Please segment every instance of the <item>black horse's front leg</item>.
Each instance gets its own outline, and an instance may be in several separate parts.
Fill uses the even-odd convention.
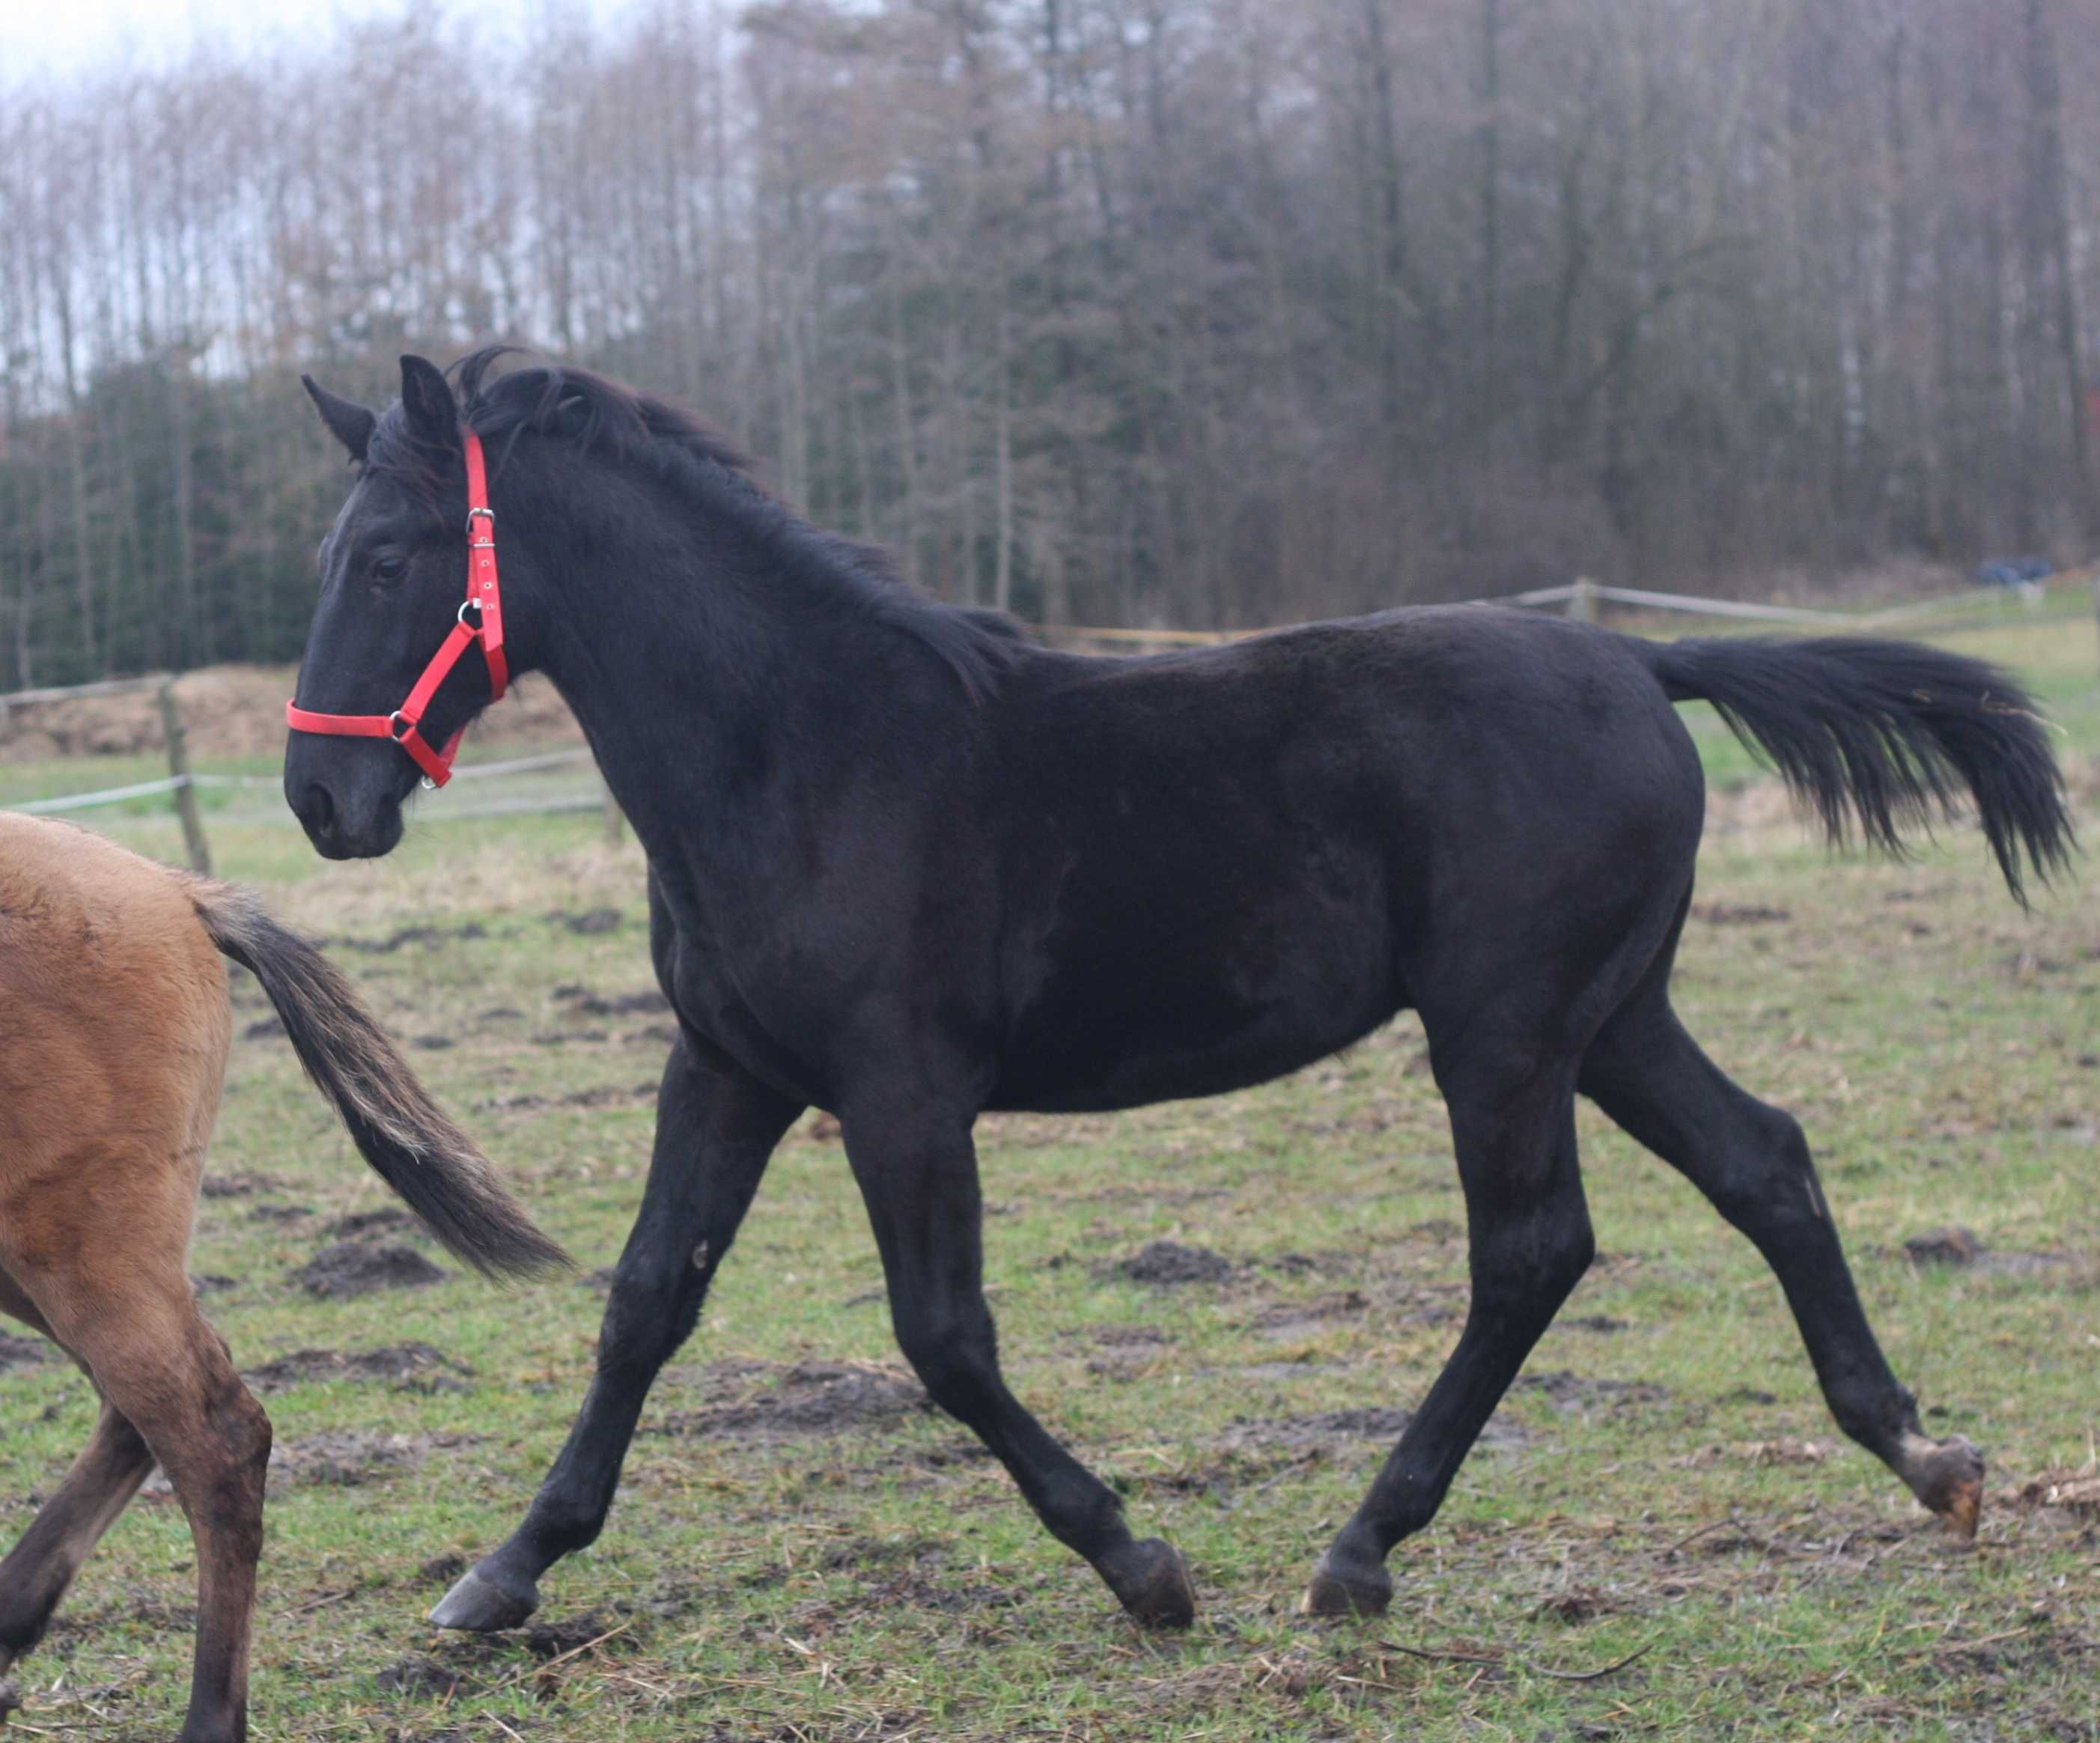
[[[1186,1564],[1178,1552],[1162,1540],[1132,1538],[1115,1495],[1073,1457],[1009,1392],[999,1369],[995,1330],[982,1286],[981,1194],[968,1111],[892,1088],[878,1097],[849,1102],[842,1116],[842,1136],[867,1206],[885,1270],[894,1328],[902,1348],[938,1405],[968,1427],[1003,1463],[1050,1533],[1091,1563],[1133,1618],[1153,1626],[1186,1626],[1194,1617],[1194,1596]]]
[[[576,1422],[518,1532],[455,1584],[430,1617],[439,1626],[483,1632],[518,1626],[538,1605],[537,1579],[558,1558],[595,1540],[603,1526],[646,1393],[659,1370],[695,1326],[708,1285],[734,1238],[778,1141],[802,1109],[757,1081],[689,1031],[675,1045],[661,1083],[654,1155],[641,1210],[620,1259],[603,1320],[596,1374]]]

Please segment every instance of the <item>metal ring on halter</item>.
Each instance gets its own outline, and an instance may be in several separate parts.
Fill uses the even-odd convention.
[[[457,620],[461,626],[479,633],[482,627],[480,620],[481,604],[479,600],[470,598],[462,601],[457,615]],[[475,613],[475,620],[470,623],[466,614],[470,611]]]
[[[388,716],[388,726],[393,739],[399,742],[417,730],[417,722],[408,718],[402,710],[396,709]]]

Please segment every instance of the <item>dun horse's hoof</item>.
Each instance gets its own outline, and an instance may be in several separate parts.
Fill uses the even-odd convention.
[[[1981,1452],[1965,1437],[1957,1436],[1935,1443],[1915,1436],[1907,1441],[1902,1473],[1921,1503],[1945,1521],[1951,1531],[1965,1542],[1974,1542],[1979,1520],[1985,1466]]]
[[[1132,1618],[1145,1626],[1160,1629],[1180,1629],[1190,1626],[1195,1617],[1195,1596],[1189,1567],[1180,1552],[1161,1539],[1134,1540],[1104,1558],[1098,1569]]]
[[[1395,1588],[1390,1575],[1382,1564],[1348,1562],[1330,1549],[1317,1565],[1300,1604],[1301,1613],[1312,1616],[1336,1617],[1351,1616],[1381,1617],[1388,1612]]]
[[[519,1626],[538,1607],[537,1589],[528,1583],[522,1591],[485,1575],[479,1567],[463,1576],[430,1614],[429,1620],[438,1627],[472,1632],[492,1632]]]

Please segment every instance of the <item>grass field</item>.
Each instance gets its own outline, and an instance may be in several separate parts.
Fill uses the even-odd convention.
[[[1688,1187],[1585,1109],[1581,1132],[1600,1255],[1427,1532],[1395,1553],[1400,1597],[1383,1622],[1309,1623],[1292,1613],[1305,1575],[1450,1347],[1466,1301],[1463,1235],[1444,1119],[1409,1019],[1295,1079],[1234,1097],[1106,1118],[990,1118],[981,1126],[990,1281],[1013,1386],[1194,1564],[1203,1615],[1185,1638],[1140,1636],[957,1426],[925,1411],[890,1342],[876,1257],[837,1141],[809,1121],[782,1148],[695,1339],[657,1386],[606,1538],[553,1573],[533,1627],[490,1642],[438,1635],[421,1618],[453,1573],[514,1525],[581,1397],[610,1264],[638,1200],[668,1017],[651,1008],[638,852],[604,845],[590,817],[447,825],[438,798],[400,852],[381,864],[324,867],[277,824],[214,820],[221,868],[261,882],[284,914],[322,935],[586,1275],[507,1292],[461,1277],[341,1300],[315,1298],[291,1274],[386,1198],[301,1077],[251,985],[237,988],[240,1029],[193,1261],[211,1313],[271,1409],[279,1440],[255,1655],[256,1739],[1039,1739],[1716,1736],[2100,1737],[2100,1507],[2051,1504],[2052,1485],[2095,1472],[2100,1391],[2100,903],[2072,884],[2020,913],[1965,831],[1906,865],[1831,858],[1788,825],[1715,831],[1677,984],[1687,1022],[1732,1073],[1803,1119],[1882,1340],[1937,1433],[1966,1432],[1993,1460],[1979,1547],[1962,1551],[1827,1419],[1775,1283]],[[174,1732],[187,1678],[193,1572],[180,1510],[149,1494],[110,1533],[42,1648],[20,1666],[24,1735],[142,1740]],[[0,1536],[20,1532],[92,1422],[85,1381],[0,1344]],[[2091,624],[1987,631],[1975,650],[2022,663],[2088,752],[2100,733]],[[1158,1239],[1214,1255],[1196,1282],[1143,1282],[1122,1267]],[[1973,1229],[1988,1252],[1970,1266],[1914,1265],[1903,1242],[1952,1224]],[[173,825],[142,813],[112,832],[172,855]],[[384,1222],[351,1238],[435,1249]],[[1717,785],[1748,773],[1713,746]]]

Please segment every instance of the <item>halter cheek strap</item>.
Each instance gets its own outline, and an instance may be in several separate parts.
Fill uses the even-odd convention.
[[[419,730],[426,709],[443,682],[471,645],[479,643],[490,678],[492,703],[502,699],[509,678],[494,536],[495,516],[488,505],[484,455],[479,437],[470,428],[462,430],[466,475],[468,556],[466,589],[456,623],[399,708],[386,715],[344,715],[311,711],[288,701],[285,717],[290,729],[318,735],[392,739],[421,770],[427,787],[446,785],[465,728],[454,734],[441,749],[433,748]]]

